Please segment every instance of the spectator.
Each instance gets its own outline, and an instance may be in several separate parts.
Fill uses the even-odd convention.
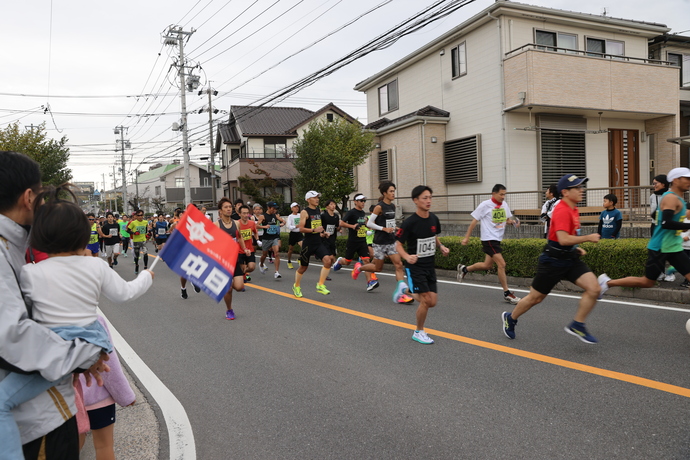
[[[602,239],[615,239],[619,238],[620,230],[622,226],[622,215],[619,210],[615,208],[617,201],[617,196],[614,194],[606,194],[603,199],[603,204],[604,210],[600,215],[597,233],[600,233]]]

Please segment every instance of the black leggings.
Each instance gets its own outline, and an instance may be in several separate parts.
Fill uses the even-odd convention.
[[[134,259],[135,265],[138,265],[140,255],[142,247],[138,247],[136,244],[134,247]],[[146,249],[144,246],[144,252],[143,256],[144,266],[147,267],[148,265],[148,252],[147,254]]]

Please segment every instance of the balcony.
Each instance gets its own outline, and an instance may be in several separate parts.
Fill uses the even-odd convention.
[[[544,111],[551,110],[562,113],[576,113],[594,117],[598,111],[615,112],[622,118],[648,119],[677,114],[679,101],[678,82],[678,68],[672,66],[670,62],[619,56],[532,44],[507,52],[504,62],[505,109],[524,111],[526,107],[534,107]],[[524,102],[519,96],[524,92]]]
[[[254,149],[250,152],[233,153],[231,156],[231,162],[240,159],[284,159],[291,160],[297,156],[293,150],[284,149],[279,149],[275,150],[271,149],[259,150]]]

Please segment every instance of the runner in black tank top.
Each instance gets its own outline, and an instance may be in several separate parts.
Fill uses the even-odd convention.
[[[305,235],[302,249],[299,260],[299,267],[295,274],[295,283],[293,286],[293,292],[296,297],[302,297],[301,284],[302,276],[308,268],[310,256],[314,254],[322,259],[323,265],[316,288],[317,292],[326,295],[330,293],[324,284],[334,261],[334,258],[324,242],[325,230],[321,221],[321,212],[318,207],[320,194],[314,191],[309,191],[305,197],[308,204],[301,212],[300,217],[299,230]]]
[[[243,240],[239,235],[239,231],[236,223],[231,217],[233,210],[232,202],[228,198],[224,197],[218,202],[219,214],[219,218],[215,223],[219,228],[229,234],[233,239],[239,243],[241,251],[247,255],[252,254],[246,247]],[[226,319],[231,320],[235,320],[235,315],[232,306],[232,295],[233,289],[237,291],[244,291],[244,274],[238,259],[235,264],[235,269],[231,287],[225,295],[224,299],[226,306]]]
[[[367,227],[375,230],[373,247],[374,251],[374,259],[372,263],[355,265],[352,274],[353,279],[357,279],[361,271],[373,273],[382,271],[385,258],[388,257],[395,267],[397,285],[393,293],[393,301],[397,303],[411,303],[415,300],[407,294],[400,294],[407,289],[404,268],[400,256],[397,252],[395,245],[395,235],[396,227],[394,198],[395,200],[396,186],[392,181],[384,181],[378,186],[383,198],[375,207],[367,223]]]

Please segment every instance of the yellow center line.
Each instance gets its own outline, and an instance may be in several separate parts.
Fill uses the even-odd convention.
[[[513,355],[562,367],[621,381],[686,397],[690,397],[690,389],[628,374],[595,367],[553,357],[496,344],[433,329],[425,329],[429,334],[479,347]],[[410,330],[416,330],[414,325],[374,315],[353,310],[306,298],[296,298],[291,294],[252,284],[245,284],[245,286],[257,289],[277,295],[328,309]]]

